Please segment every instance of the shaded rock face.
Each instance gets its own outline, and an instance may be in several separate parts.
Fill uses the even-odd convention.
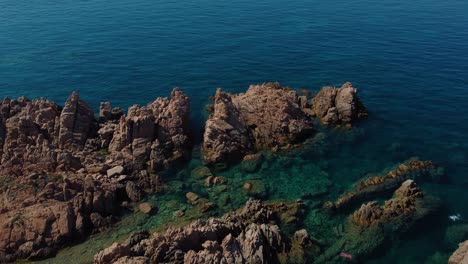
[[[291,240],[284,236],[278,227],[279,219],[274,207],[268,207],[259,201],[249,200],[245,206],[237,211],[229,213],[221,218],[211,218],[205,221],[199,220],[182,228],[170,228],[163,234],[154,233],[151,237],[142,235],[138,241],[133,236],[121,244],[115,244],[95,255],[94,263],[112,263],[122,261],[143,261],[140,263],[277,263],[280,256],[287,258],[290,254]],[[299,245],[303,242],[304,247],[309,243],[304,243],[308,236],[306,230],[301,230],[295,239],[301,242],[295,243]]]
[[[87,103],[79,99],[78,93],[74,92],[72,94],[66,102],[60,115],[60,126],[58,142],[61,147],[66,147],[71,144],[84,145],[84,144],[88,138],[95,137],[97,128],[97,123],[93,111]]]
[[[144,107],[141,107],[136,105],[129,108],[127,116],[122,116],[116,128],[109,146],[110,152],[125,155],[138,164],[146,163],[148,160],[152,168],[156,170],[166,168],[174,161],[188,158],[192,141],[189,130],[189,98],[181,91],[176,87],[171,94],[171,99],[165,98],[158,98],[153,102]]]
[[[155,168],[165,168],[175,161],[186,157],[191,148],[191,138],[188,132],[189,99],[177,88],[172,93],[172,99],[159,98],[145,107],[134,106],[129,109],[129,117],[124,117],[118,109],[111,109],[110,104],[102,104],[99,121],[97,121],[91,108],[74,93],[68,98],[63,108],[52,102],[45,99],[31,100],[21,97],[15,100],[5,99],[0,106],[0,262],[14,261],[18,258],[40,259],[51,256],[60,248],[104,228],[115,221],[122,201],[138,201],[142,199],[146,190],[157,192],[165,189],[160,176],[147,170],[150,164]]]
[[[464,242],[459,244],[459,246],[457,250],[453,253],[449,259],[448,264],[467,264],[468,262],[468,241],[466,241]]]
[[[400,188],[395,191],[394,198],[387,201],[381,206],[375,202],[370,202],[361,206],[361,208],[354,213],[352,217],[352,220],[355,224],[366,227],[384,222],[388,222],[390,218],[401,217],[405,215],[411,215],[416,209],[416,199],[424,197],[422,192],[413,180],[407,180],[402,184]]]
[[[214,97],[214,110],[206,122],[202,148],[205,161],[210,164],[226,162],[234,162],[240,160],[246,154],[261,148],[268,148],[283,147],[300,142],[313,133],[312,122],[299,105],[299,100],[295,91],[281,87],[278,83],[267,83],[262,85],[251,85],[246,93],[236,94],[228,94],[218,89]]]
[[[351,83],[347,82],[341,88],[325,87],[311,100],[311,106],[312,112],[324,125],[350,125],[355,121],[368,115],[367,110],[357,96],[357,88],[352,87]]]

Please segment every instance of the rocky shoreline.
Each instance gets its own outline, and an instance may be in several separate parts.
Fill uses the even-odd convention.
[[[74,92],[62,107],[46,99],[29,100],[23,97],[13,100],[6,98],[0,106],[0,262],[12,262],[18,259],[38,260],[54,256],[59,249],[79,242],[116,222],[135,207],[148,214],[156,210],[148,203],[142,203],[146,195],[164,193],[169,189],[163,177],[165,171],[183,165],[191,158],[195,143],[190,128],[190,99],[176,87],[169,98],[158,98],[145,106],[133,105],[126,113],[107,102],[101,103],[98,117],[89,105]],[[396,236],[409,230],[417,221],[426,217],[439,208],[437,199],[426,196],[414,181],[439,178],[443,172],[429,161],[410,160],[384,175],[361,180],[351,190],[333,202],[325,202],[323,211],[329,214],[348,214],[347,210],[353,210],[337,242],[332,244],[320,242],[299,225],[302,201],[265,203],[258,200],[249,200],[243,208],[229,212],[221,217],[198,220],[184,226],[153,234],[146,231],[137,232],[124,242],[115,244],[95,255],[94,263],[155,263],[160,262],[183,263],[293,263],[337,261],[341,251],[353,255],[355,259],[364,258]],[[205,125],[200,152],[205,165],[192,171],[192,177],[202,182],[205,187],[221,192],[226,190],[229,179],[211,173],[239,163],[245,173],[253,173],[260,168],[265,157],[258,151],[267,150],[277,152],[300,147],[303,142],[315,135],[317,123],[327,127],[351,127],[354,122],[367,116],[367,110],[357,96],[357,90],[348,82],[339,88],[325,87],[313,97],[307,92],[300,95],[295,91],[276,82],[250,86],[245,93],[231,94],[218,89],[213,97],[213,104],[207,107],[210,113]],[[189,191],[185,198],[190,206],[196,206],[202,216],[216,207],[216,203]],[[265,188],[259,179],[246,181],[242,188],[247,195],[256,199],[264,197]],[[395,192],[382,206],[372,200]],[[176,211],[175,216],[182,216],[185,211]]]

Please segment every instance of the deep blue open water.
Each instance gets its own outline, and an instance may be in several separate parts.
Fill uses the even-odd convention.
[[[413,156],[431,160],[444,167],[448,179],[442,184],[423,184],[426,191],[443,198],[446,216],[457,212],[468,220],[468,0],[381,0],[316,0],[312,1],[260,0],[255,1],[201,0],[182,1],[140,0],[0,0],[0,96],[48,97],[62,104],[74,89],[97,110],[100,101],[110,101],[116,106],[126,107],[135,103],[144,104],[159,96],[168,96],[173,86],[180,86],[191,98],[193,126],[199,135],[206,117],[204,106],[217,87],[236,92],[243,91],[252,83],[278,81],[290,87],[317,90],[324,85],[338,85],[351,80],[371,113],[370,118],[357,126],[359,133],[354,139],[333,145],[322,159],[332,164],[323,168],[332,182],[350,183],[372,172],[377,172]],[[443,263],[459,241],[468,237],[447,239],[446,231],[465,224],[438,221],[436,226],[405,237],[370,261],[377,263]],[[283,193],[278,189],[272,197],[294,198],[294,190]],[[300,170],[295,175],[297,184],[302,183]],[[311,165],[317,161],[310,158]]]

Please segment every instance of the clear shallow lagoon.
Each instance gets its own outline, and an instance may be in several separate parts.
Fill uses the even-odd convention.
[[[293,163],[297,166],[285,167],[279,160],[260,176],[270,187],[270,198],[298,198],[294,187],[301,183],[312,188],[314,183],[309,176],[325,174],[334,185],[329,190],[331,197],[335,196],[356,180],[414,156],[431,160],[444,167],[448,178],[444,184],[423,184],[424,190],[442,198],[446,208],[440,218],[446,221],[434,220],[433,226],[403,238],[374,259],[372,263],[443,263],[461,237],[446,241],[444,233],[455,225],[447,221],[448,214],[459,213],[468,220],[468,86],[468,2],[459,0],[438,1],[424,0],[347,1],[343,0],[297,1],[272,0],[246,1],[205,0],[181,1],[115,0],[61,1],[27,0],[7,1],[0,1],[0,96],[46,97],[62,103],[74,89],[96,109],[100,101],[110,101],[116,106],[126,107],[134,103],[145,104],[158,96],[168,96],[173,86],[180,86],[191,98],[193,128],[200,134],[205,117],[204,106],[217,86],[235,92],[243,91],[252,83],[277,81],[295,88],[319,89],[324,85],[340,85],[347,80],[360,89],[360,96],[372,114],[368,120],[357,125],[356,130],[346,136],[330,136],[328,146],[321,155],[304,154]],[[149,227],[158,221],[143,219],[141,226]],[[432,256],[439,250],[441,262]],[[314,218],[312,211],[305,223]],[[314,233],[312,223],[309,232]]]

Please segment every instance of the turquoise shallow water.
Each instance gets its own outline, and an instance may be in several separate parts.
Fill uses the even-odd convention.
[[[337,195],[353,182],[369,173],[377,172],[413,156],[431,160],[444,167],[448,178],[443,184],[424,184],[425,190],[442,198],[445,208],[440,218],[446,220],[449,214],[459,213],[468,220],[468,133],[468,118],[466,114],[468,103],[468,29],[468,2],[459,0],[438,1],[432,0],[403,1],[399,0],[372,1],[368,0],[350,1],[339,0],[297,1],[272,0],[246,1],[181,1],[116,0],[111,2],[102,0],[61,1],[20,0],[0,2],[0,96],[46,97],[63,103],[72,90],[78,90],[83,98],[97,108],[100,101],[110,101],[115,105],[125,107],[135,103],[144,104],[158,96],[167,96],[173,86],[180,86],[191,98],[193,127],[199,137],[205,117],[204,106],[217,86],[235,92],[245,90],[251,82],[277,81],[293,87],[317,90],[323,85],[339,85],[348,80],[359,88],[361,97],[371,112],[370,118],[358,125],[355,131],[346,135],[330,135],[322,153],[307,150],[288,161],[286,157],[271,162],[266,170],[255,176],[267,183],[271,198],[297,198],[300,186],[315,188],[317,179],[327,178],[331,183],[329,196]],[[435,220],[434,225],[393,243],[392,247],[376,256],[373,263],[443,263],[445,257],[463,237],[445,238],[456,226],[448,221]],[[312,210],[305,224],[314,229]],[[147,227],[158,221],[142,219],[141,225]],[[241,205],[240,197],[232,206]],[[177,180],[174,175],[167,177]]]

